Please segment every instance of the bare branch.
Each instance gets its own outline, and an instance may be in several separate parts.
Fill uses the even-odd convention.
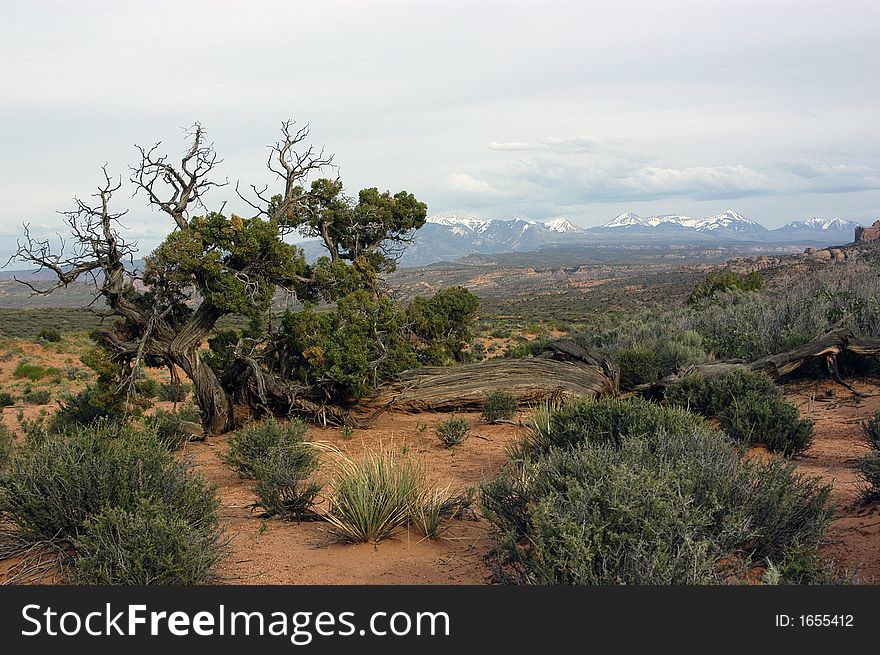
[[[169,161],[168,155],[156,154],[161,144],[157,143],[149,149],[136,145],[141,161],[137,166],[131,167],[132,174],[131,180],[136,186],[136,191],[143,191],[147,196],[150,203],[173,218],[177,226],[182,229],[187,228],[190,208],[194,202],[204,208],[203,197],[211,188],[225,186],[229,181],[218,183],[209,179],[210,174],[215,167],[222,162],[212,144],[205,144],[205,130],[197,122],[188,132],[191,142],[190,147],[182,157],[179,168],[175,168]]]

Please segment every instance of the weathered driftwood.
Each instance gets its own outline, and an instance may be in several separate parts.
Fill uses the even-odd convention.
[[[657,382],[641,385],[635,389],[638,394],[653,396],[662,395],[670,384],[684,376],[693,373],[709,376],[720,374],[738,368],[766,373],[771,378],[780,379],[796,371],[804,365],[820,363],[824,364],[829,374],[842,385],[852,389],[841,377],[838,367],[838,359],[840,355],[847,353],[857,357],[871,358],[880,361],[880,338],[857,337],[845,330],[834,330],[790,351],[761,358],[752,362],[741,360],[731,360],[708,363],[683,369]]]
[[[618,388],[618,375],[616,367],[604,356],[585,350],[568,340],[561,340],[550,344],[536,357],[521,359],[490,359],[478,363],[447,367],[428,367],[407,371],[399,375],[396,380],[383,386],[377,395],[362,404],[361,409],[368,411],[385,408],[411,412],[469,410],[480,409],[487,393],[501,389],[513,394],[521,405],[572,396],[599,397],[617,394]]]

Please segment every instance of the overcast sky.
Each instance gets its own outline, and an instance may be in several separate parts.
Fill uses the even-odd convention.
[[[183,128],[200,120],[224,159],[221,175],[247,184],[273,182],[264,169],[266,145],[274,141],[282,118],[310,123],[312,140],[334,154],[342,179],[351,193],[365,186],[410,191],[429,205],[429,213],[454,213],[484,217],[568,218],[582,226],[597,225],[622,212],[707,215],[731,208],[770,227],[811,216],[842,217],[868,223],[880,217],[880,2],[674,2],[332,2],[92,2],[0,1],[0,253],[7,253],[23,221],[51,231],[62,223],[54,212],[93,192],[103,163],[124,176],[135,155],[133,145],[163,141],[172,155],[181,151]],[[169,223],[127,190],[117,196],[118,208],[131,208],[126,223],[147,249],[169,230]],[[208,196],[209,204],[243,211],[228,187]]]

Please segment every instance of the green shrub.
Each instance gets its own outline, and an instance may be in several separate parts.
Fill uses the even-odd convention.
[[[630,390],[641,384],[653,382],[661,379],[663,373],[661,359],[653,349],[644,347],[632,347],[630,348],[623,348],[614,353],[613,358],[620,371],[620,385],[622,389]]]
[[[498,578],[511,582],[541,584],[687,584],[721,582],[740,569],[778,557],[795,543],[815,550],[829,522],[828,496],[830,489],[797,474],[792,466],[775,460],[769,464],[744,462],[727,438],[700,419],[689,422],[650,403],[623,405],[623,401],[609,400],[566,407],[547,414],[542,443],[566,446],[535,450],[520,462],[510,462],[501,474],[483,487],[482,502],[485,517],[495,526],[497,541],[490,558]],[[581,437],[572,439],[570,429],[580,424]],[[559,426],[570,432],[558,438],[552,433]],[[644,417],[649,411],[657,414],[652,421]]]
[[[197,423],[200,424],[202,420],[201,412],[197,406],[192,404],[181,405],[177,410],[177,413],[181,420],[193,423]]]
[[[102,420],[89,427],[75,427],[64,433],[27,441],[0,479],[0,510],[24,541],[46,541],[74,547],[74,561],[87,581],[107,583],[157,582],[186,583],[203,580],[219,556],[221,535],[217,515],[218,502],[212,488],[171,455],[152,437],[130,430],[116,439],[117,427]]]
[[[271,417],[263,421],[249,424],[228,437],[229,449],[224,457],[226,464],[237,471],[242,478],[257,479],[262,466],[273,448],[284,445],[289,445],[295,448],[304,443],[308,425],[296,419],[283,423]]]
[[[284,441],[270,448],[264,461],[258,466],[254,490],[259,505],[269,514],[285,520],[300,520],[312,507],[315,497],[321,490],[320,484],[308,481],[309,476],[318,468],[318,452],[310,443]]]
[[[55,343],[60,342],[62,337],[60,332],[54,329],[46,328],[42,328],[37,335],[38,340],[42,340]]]
[[[162,446],[169,451],[175,451],[188,441],[191,435],[184,425],[185,420],[179,412],[173,412],[157,409],[154,414],[144,418],[144,424],[149,433],[153,434]]]
[[[5,424],[0,423],[0,469],[3,468],[9,459],[12,449],[12,436]]]
[[[760,291],[765,288],[765,282],[761,274],[756,271],[744,276],[734,272],[720,272],[714,271],[706,274],[705,278],[695,286],[688,300],[688,304],[693,305],[713,299],[716,294],[733,291],[742,291],[747,292]]]
[[[51,371],[44,366],[32,364],[22,359],[13,371],[13,377],[21,379],[28,379],[32,381],[37,381],[48,375]]]
[[[26,389],[22,396],[22,400],[26,403],[38,405],[46,405],[51,399],[51,393],[45,389],[36,390],[30,389]]]
[[[704,419],[677,407],[662,407],[641,398],[626,398],[628,399],[582,400],[569,403],[557,411],[544,411],[537,414],[533,421],[531,434],[524,445],[526,450],[536,453],[546,453],[552,448],[570,448],[587,441],[618,444],[627,439],[638,436],[652,436],[662,432],[673,433],[710,429]]]
[[[683,366],[700,364],[706,362],[707,354],[703,347],[703,339],[700,334],[692,330],[688,330],[668,337],[659,339],[656,343],[655,349],[659,360],[662,376],[665,376],[677,370]]]
[[[514,395],[504,390],[495,390],[486,395],[483,403],[482,418],[486,421],[491,423],[500,420],[507,420],[511,419],[515,416],[518,409],[518,403]]]
[[[442,421],[438,422],[435,428],[438,438],[445,448],[451,448],[462,443],[469,437],[470,425],[466,419],[452,415],[451,417]]]
[[[160,585],[164,584],[193,585],[210,581],[214,568],[221,558],[223,549],[214,514],[194,520],[181,516],[176,508],[149,498],[140,498],[134,507],[107,507],[87,519],[82,532],[75,542],[74,579],[82,584]]]
[[[74,395],[61,400],[59,410],[52,418],[49,423],[49,432],[62,432],[77,426],[87,426],[99,420],[114,423],[122,422],[123,414],[116,408],[105,405],[102,391],[96,385],[92,385]]]
[[[367,452],[362,458],[355,460],[339,455],[336,470],[330,486],[330,507],[326,517],[341,538],[349,541],[375,543],[388,536],[397,528],[409,521],[412,506],[424,491],[424,471],[409,459],[394,456],[391,452]]]
[[[859,464],[859,470],[865,484],[862,490],[862,499],[865,503],[880,498],[880,453],[873,452],[862,459]]]
[[[163,383],[158,385],[157,395],[160,401],[171,402],[183,402],[186,398],[191,389],[191,385],[187,383],[177,383],[172,382],[168,383]]]
[[[159,384],[156,380],[146,377],[139,380],[135,383],[135,388],[138,394],[146,398],[154,398],[158,396],[159,392]]]
[[[0,407],[6,407],[11,406],[15,404],[15,398],[9,392],[3,391],[0,394]]]
[[[810,445],[813,437],[813,423],[808,419],[801,419],[798,410],[785,399],[782,388],[765,375],[743,369],[734,369],[728,372],[709,376],[695,374],[689,375],[669,387],[666,396],[667,403],[686,408],[704,415],[717,417],[723,429],[735,440],[745,445],[763,443],[772,451],[790,456],[803,451]]]
[[[783,398],[769,397],[753,392],[749,392],[734,401],[728,408],[722,410],[718,417],[721,426],[734,440],[745,445],[764,444],[769,450],[790,457],[807,449],[812,442],[814,434],[814,424],[812,420],[801,418],[798,409]]]
[[[875,450],[880,450],[880,411],[877,411],[869,421],[865,424],[864,429],[865,435]]]

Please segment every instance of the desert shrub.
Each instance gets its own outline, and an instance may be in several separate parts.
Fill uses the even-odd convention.
[[[522,358],[535,356],[544,350],[545,346],[549,343],[550,339],[534,339],[532,340],[525,340],[519,343],[513,344],[506,349],[502,355],[506,358]]]
[[[191,389],[191,385],[187,383],[180,383],[171,382],[158,384],[157,394],[160,401],[171,402],[183,402]]]
[[[486,395],[483,403],[482,414],[482,418],[486,421],[491,423],[500,420],[506,420],[514,417],[518,408],[518,403],[514,395],[504,390],[495,390]]]
[[[150,548],[169,557],[153,561],[153,572],[167,582],[184,581],[174,577],[179,569],[191,570],[191,562],[177,559],[180,551],[169,551],[165,543],[181,525],[186,526],[186,540],[206,545],[195,554],[200,560],[216,556],[213,546],[219,543],[220,533],[216,511],[218,503],[213,490],[183,463],[176,460],[153,438],[131,430],[118,439],[115,427],[102,420],[88,427],[75,427],[64,433],[26,442],[0,478],[0,510],[23,539],[73,545],[85,571],[90,571],[102,582],[129,582],[127,563],[151,557]],[[145,504],[160,506],[166,518],[174,517],[177,526],[161,525],[162,518]],[[126,521],[114,528],[113,522],[124,516]]]
[[[453,415],[447,419],[438,422],[435,428],[438,438],[445,448],[451,448],[462,443],[469,437],[470,427],[468,421],[464,418]]]
[[[184,423],[187,419],[182,416],[180,412],[172,412],[158,409],[155,413],[144,418],[144,424],[150,434],[154,435],[160,444],[169,451],[175,451],[188,441],[191,433],[185,429]]]
[[[586,441],[607,442],[619,445],[624,440],[638,436],[650,436],[664,432],[677,433],[710,428],[703,418],[676,407],[662,407],[641,398],[627,398],[627,399],[581,400],[570,403],[557,410],[539,412],[533,421],[531,434],[527,439],[526,450],[535,453],[546,453],[552,448],[571,448]]]
[[[36,390],[28,388],[25,391],[22,396],[22,400],[26,403],[38,405],[46,405],[51,399],[51,393],[45,389]]]
[[[190,585],[203,583],[212,579],[212,572],[222,555],[223,546],[215,515],[211,513],[193,518],[180,515],[177,508],[149,498],[139,498],[133,507],[106,507],[86,520],[82,532],[75,542],[74,579],[81,584],[153,585],[160,584]]]
[[[159,392],[159,384],[156,380],[146,377],[136,381],[135,386],[137,393],[146,398],[154,398],[158,396]]]
[[[655,350],[660,364],[662,377],[687,365],[696,365],[706,362],[707,354],[703,346],[703,337],[691,329],[656,340]]]
[[[865,435],[875,450],[880,450],[880,411],[877,411],[873,416],[865,425],[864,428]]]
[[[640,409],[636,430],[626,426],[609,430],[607,416],[621,416],[620,401],[602,401],[593,405],[608,404],[607,412],[594,411],[602,420],[583,421],[586,402],[549,413],[545,430],[581,423],[582,437],[545,438],[546,443],[566,445],[536,452],[517,462],[511,461],[498,477],[483,486],[482,501],[484,514],[496,528],[496,545],[491,554],[495,573],[504,581],[540,584],[658,584],[713,583],[727,579],[738,560],[745,566],[777,557],[795,543],[814,550],[830,519],[827,487],[797,474],[792,466],[776,461],[766,464],[743,462],[734,446],[719,432],[700,420],[686,424],[656,405],[653,425],[671,424],[673,429],[644,430],[648,422],[640,414],[652,411],[646,402]],[[553,420],[568,413],[568,421]]]
[[[703,338],[695,331],[684,331],[659,338],[645,336],[644,340],[638,345],[610,348],[611,355],[620,370],[620,385],[622,389],[632,389],[639,385],[657,381],[686,365],[700,364],[706,361],[708,355],[703,349]]]
[[[177,410],[177,413],[181,420],[193,423],[201,423],[202,418],[200,410],[196,405],[190,404],[180,406]]]
[[[309,477],[318,467],[318,453],[314,446],[308,443],[287,440],[271,447],[264,460],[258,465],[254,490],[258,503],[269,514],[285,520],[294,520],[302,518],[312,507],[315,497],[320,491],[320,485],[309,481]]]
[[[27,379],[33,381],[38,381],[50,373],[49,369],[43,366],[33,364],[22,359],[13,371],[13,377],[21,379]]]
[[[803,451],[810,445],[813,435],[813,423],[808,419],[801,419],[797,409],[785,399],[782,389],[766,375],[742,369],[735,369],[729,372],[710,376],[695,374],[687,376],[669,387],[666,396],[667,403],[686,408],[704,415],[717,417],[723,429],[735,440],[745,445],[763,443],[772,451],[790,456]]]
[[[40,340],[42,340],[55,343],[60,342],[62,337],[60,332],[58,330],[47,328],[43,328],[38,332],[37,337]]]
[[[105,405],[105,395],[96,385],[92,385],[72,396],[68,396],[60,401],[60,409],[52,418],[49,423],[49,432],[63,432],[71,427],[82,426],[87,426],[99,420],[114,423],[122,422],[123,414],[118,407]]]
[[[284,445],[289,445],[295,448],[304,443],[307,427],[305,423],[296,419],[283,423],[271,417],[264,421],[251,423],[226,438],[230,446],[224,458],[225,462],[243,478],[254,479],[258,477],[260,469],[273,448]]]
[[[780,399],[783,395],[782,388],[776,384],[767,375],[743,369],[734,369],[728,372],[709,376],[695,374],[688,375],[671,385],[666,392],[666,400],[668,404],[678,406],[708,416],[716,416],[732,403],[748,394],[753,394]]]
[[[765,288],[765,282],[762,276],[757,271],[744,275],[728,271],[720,272],[714,271],[706,274],[705,278],[695,286],[688,300],[688,304],[692,305],[711,300],[716,294],[733,291],[742,291],[747,292],[760,291]]]
[[[859,471],[865,483],[862,489],[862,498],[864,502],[870,502],[880,497],[880,453],[875,451],[862,459],[859,464]]]
[[[0,407],[6,407],[11,406],[15,404],[15,398],[8,392],[4,391],[0,391]]]
[[[9,459],[12,451],[12,435],[4,423],[0,423],[0,469],[3,468]]]
[[[340,455],[337,459],[336,470],[330,485],[330,506],[326,517],[341,538],[354,542],[378,542],[409,520],[412,506],[424,491],[424,471],[408,458],[398,457],[387,451],[367,452],[361,459],[350,459]]]
[[[735,440],[745,445],[764,444],[769,450],[787,456],[792,456],[807,449],[812,442],[814,434],[814,424],[812,420],[801,418],[798,409],[784,398],[770,397],[753,392],[749,392],[734,401],[729,407],[721,411],[718,418],[723,429]]]
[[[641,384],[657,381],[662,377],[662,364],[660,358],[654,349],[645,347],[632,347],[618,349],[612,356],[620,371],[620,387],[627,390],[632,389]]]

